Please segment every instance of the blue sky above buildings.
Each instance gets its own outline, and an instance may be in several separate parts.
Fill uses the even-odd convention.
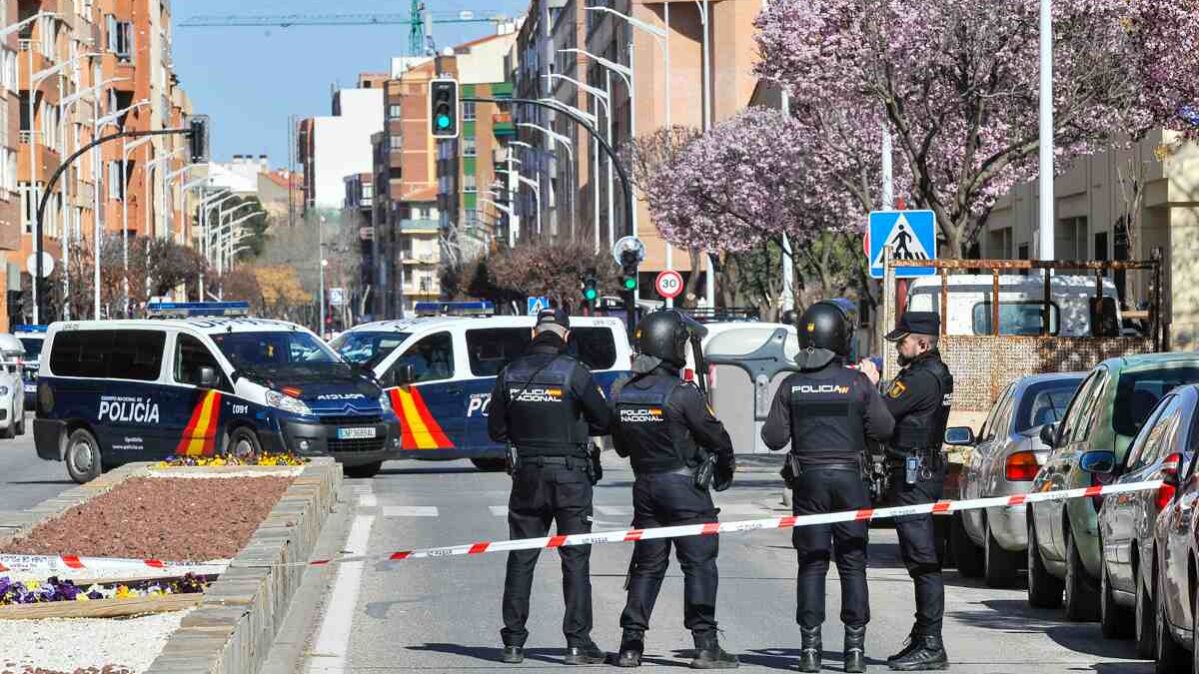
[[[288,118],[330,114],[331,89],[353,85],[359,72],[387,72],[391,57],[405,55],[408,41],[408,25],[372,26],[300,26],[288,28],[222,27],[174,28],[174,66],[197,112],[211,115],[213,122],[212,146],[215,160],[227,161],[235,154],[268,154],[273,167],[285,168],[288,154]],[[176,0],[172,4],[175,23],[194,15],[378,13],[408,13],[408,0]],[[474,11],[478,16],[499,13],[517,17],[527,6],[527,0],[425,0],[432,12]],[[439,48],[455,45],[493,32],[489,24],[435,24],[434,37]]]

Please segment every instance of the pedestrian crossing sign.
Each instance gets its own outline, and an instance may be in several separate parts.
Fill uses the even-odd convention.
[[[936,243],[936,215],[930,210],[913,210],[909,211],[877,211],[870,213],[868,229],[870,248],[869,252],[871,277],[884,278],[884,247],[890,245],[893,260],[937,260]],[[934,267],[898,267],[895,276],[899,278],[934,275]]]
[[[527,315],[535,316],[541,311],[550,308],[550,302],[548,297],[542,296],[541,297],[527,296]]]

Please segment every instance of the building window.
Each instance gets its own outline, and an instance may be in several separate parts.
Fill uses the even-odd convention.
[[[21,182],[17,184],[21,200],[21,220],[24,233],[32,233],[32,225],[34,217],[34,206],[32,196],[32,192],[27,182]]]
[[[477,192],[476,177],[472,174],[463,175],[463,192],[468,193],[473,193]]]
[[[1055,258],[1062,260],[1078,260],[1087,259],[1088,229],[1087,217],[1076,217],[1059,220],[1056,227],[1055,238]]]
[[[463,121],[476,121],[476,104],[473,102],[463,102],[462,105],[463,115],[462,117]]]
[[[389,135],[389,148],[394,151],[402,149],[403,145],[403,140],[402,136],[396,135]]]
[[[366,183],[362,185],[362,200],[365,201],[373,199],[374,195],[373,184],[371,183]]]
[[[477,142],[475,137],[463,137],[462,142],[463,146],[462,153],[463,157],[473,157],[477,155]]]
[[[390,119],[400,119],[402,116],[402,106],[399,104],[391,104],[389,107],[389,111],[388,115]]]
[[[121,169],[121,161],[110,161],[108,164],[107,178],[108,188],[108,198],[122,200],[124,196],[125,187]]]
[[[134,53],[134,34],[132,22],[118,21],[114,15],[106,15],[106,23],[108,40],[107,44],[109,52],[116,54],[121,61],[132,62]]]

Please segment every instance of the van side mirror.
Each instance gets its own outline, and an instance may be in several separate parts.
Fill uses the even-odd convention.
[[[405,363],[396,366],[392,371],[395,386],[403,386],[412,383],[416,381],[415,371],[413,365],[409,363]]]
[[[1058,425],[1056,422],[1051,424],[1046,424],[1041,427],[1039,435],[1041,442],[1051,449],[1055,448]]]
[[[972,429],[969,427],[951,427],[946,430],[944,438],[944,443],[951,446],[972,446],[976,444],[976,439]]]
[[[218,388],[220,380],[215,368],[208,366],[201,366],[199,370],[199,386],[202,388]]]
[[[1099,474],[1109,474],[1115,471],[1116,457],[1114,452],[1107,450],[1092,450],[1082,454],[1079,460],[1079,468],[1084,471]]]

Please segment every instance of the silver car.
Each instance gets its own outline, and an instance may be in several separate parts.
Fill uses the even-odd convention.
[[[967,427],[947,429],[946,444],[974,447],[963,471],[961,489],[961,499],[974,499],[1026,493],[1051,450],[1039,438],[1040,427],[1056,422],[1066,409],[1085,372],[1026,376],[1011,383],[997,399],[977,436]],[[1017,571],[1023,564],[1027,542],[1025,505],[963,511],[954,515],[950,527],[950,542],[954,560],[960,572],[967,577],[983,576],[991,587],[1010,587],[1015,583]]]

